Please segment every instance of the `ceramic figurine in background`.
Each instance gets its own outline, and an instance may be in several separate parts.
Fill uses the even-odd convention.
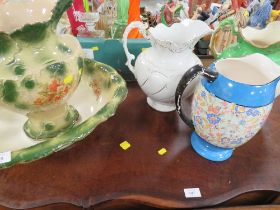
[[[158,24],[157,21],[157,15],[153,15],[152,12],[144,10],[144,13],[141,14],[141,18],[142,16],[141,20],[144,24],[148,24],[149,27],[154,27]]]
[[[280,21],[280,10],[272,10],[270,16],[269,22],[278,21]]]
[[[78,16],[79,18],[80,14],[85,13],[85,9],[83,5],[83,0],[73,0],[73,3],[72,3],[70,8],[67,9],[67,14],[71,25],[72,33],[75,36],[77,36],[78,33],[85,30],[86,29],[85,24],[84,22],[80,22]]]
[[[194,150],[204,158],[214,161],[223,161],[231,157],[234,149],[242,145],[254,137],[264,124],[272,108],[273,102],[280,92],[278,83],[280,79],[280,67],[275,63],[265,56],[260,54],[253,54],[242,58],[229,58],[220,60],[210,65],[211,70],[198,65],[193,67],[185,73],[178,85],[176,92],[176,108],[180,116],[187,125],[194,129],[194,131],[191,136],[191,143]],[[195,91],[192,103],[192,113],[190,117],[185,114],[181,105],[182,101],[182,95],[185,89],[198,75],[202,75],[201,81]]]
[[[140,0],[130,0],[130,3],[128,13],[128,24],[135,21],[139,21],[141,20],[140,13]],[[133,29],[128,36],[128,38],[143,38],[142,34],[140,33],[138,29]]]
[[[115,21],[111,29],[111,38],[121,38],[126,27],[128,23],[128,13],[129,5],[130,1],[128,0],[116,0],[117,2],[117,16]]]
[[[219,23],[228,18],[233,18],[236,22],[237,27],[246,27],[248,23],[249,19],[249,14],[246,8],[248,3],[247,0],[227,0],[220,6],[215,3],[212,3],[211,6],[213,9],[212,13],[210,13],[210,18],[206,20],[206,23],[210,25],[215,29],[217,29],[219,24]]]
[[[212,33],[212,30],[203,21],[186,19],[180,23],[176,23],[169,27],[159,23],[155,28],[149,28],[147,31],[144,24],[140,22],[132,22],[126,29],[123,38],[123,46],[128,60],[126,64],[137,79],[138,83],[147,96],[147,101],[150,106],[159,111],[166,112],[175,110],[174,98],[177,85],[185,70],[196,64],[201,64],[201,62],[197,56],[193,52],[194,46],[202,37]],[[134,66],[130,63],[136,58],[128,52],[127,43],[127,34],[134,28],[138,28],[145,38],[151,40],[152,47],[144,50],[138,57]],[[187,92],[191,95],[193,86]],[[185,33],[185,37],[181,35]]]
[[[217,31],[213,34],[210,45],[211,50],[213,55],[219,59],[221,58],[236,57],[242,57],[249,54],[260,53],[265,55],[279,65],[280,65],[280,21],[275,21],[268,24],[265,28],[261,30],[251,27],[247,26],[246,28],[235,28],[235,21],[225,20],[228,21],[223,24],[228,26],[229,24],[232,29],[231,32],[231,36],[236,36],[237,42],[232,44],[227,45],[224,49],[220,51],[217,47],[218,40],[216,34]],[[223,25],[220,26],[222,29]]]
[[[194,14],[191,19],[196,20],[206,21],[210,16],[205,10],[206,6],[205,4],[201,4],[203,5],[198,5],[194,13]]]
[[[258,28],[259,29],[265,28],[270,17],[270,14],[272,10],[272,6],[270,0],[264,0],[262,4],[260,6],[257,11],[253,13],[250,17],[249,26]]]
[[[248,10],[244,8],[240,8],[236,13],[234,16],[235,21],[238,28],[244,28],[248,25],[249,19],[249,15]]]
[[[165,5],[163,5],[158,16],[157,21],[158,23],[162,23],[165,25],[170,26],[175,23],[177,23],[188,17],[188,13],[185,12],[188,10],[186,3],[181,0],[178,2],[177,2],[173,0],[168,0]]]
[[[230,17],[226,19],[219,23],[218,27],[215,30],[211,38],[210,45],[209,44],[211,51],[212,55],[215,57],[219,56],[226,48],[237,42],[237,38],[238,30],[237,24],[234,18],[232,17]]]
[[[104,30],[105,32],[105,38],[110,37],[111,32],[111,28],[117,16],[116,7],[116,0],[105,0],[98,8],[98,10],[100,18],[97,24],[96,28],[100,30]]]
[[[231,16],[235,13],[235,9],[234,11],[232,3],[234,1],[229,0],[225,0],[220,9],[219,14],[218,20],[221,21]]]
[[[78,17],[79,22],[85,23],[85,27],[84,29],[79,31],[77,35],[79,37],[88,37],[101,38],[105,38],[105,31],[96,29],[96,24],[99,22],[100,18],[99,12],[87,12],[85,13],[80,13]]]
[[[248,1],[246,0],[232,0],[232,10],[233,8],[236,12],[237,11],[241,8],[247,8],[248,6]]]
[[[239,32],[238,31],[247,26],[249,21],[249,16],[248,11],[244,8],[241,7],[235,14],[230,17],[227,18],[221,22],[216,26],[215,31],[211,38],[210,46],[212,51],[212,54],[215,56],[219,55],[224,49],[233,44],[237,43],[237,36]]]
[[[158,23],[162,23],[168,26],[172,25],[175,21],[173,17],[174,17],[173,15],[176,5],[175,1],[173,0],[168,0],[168,2],[166,2],[166,4],[162,7],[160,17],[160,22]]]
[[[247,8],[248,11],[250,15],[254,14],[259,8],[261,4],[260,1],[261,0],[252,0],[249,4]]]
[[[180,13],[179,17],[181,21],[182,21],[189,18],[189,4],[188,0],[179,0],[178,3],[178,5],[181,5]]]

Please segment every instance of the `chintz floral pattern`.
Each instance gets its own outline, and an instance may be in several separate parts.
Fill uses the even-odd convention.
[[[261,128],[268,116],[272,108],[272,104],[262,107],[254,108],[241,106],[231,103],[224,101],[216,97],[205,89],[202,84],[199,84],[195,92],[194,96],[192,114],[192,118],[194,123],[195,129],[197,134],[205,140],[214,145],[225,148],[234,148],[239,146],[245,143],[253,137]]]

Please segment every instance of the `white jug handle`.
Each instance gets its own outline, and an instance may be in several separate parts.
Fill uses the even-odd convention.
[[[137,28],[138,28],[141,34],[143,34],[144,38],[148,39],[147,33],[146,31],[147,27],[148,26],[139,21],[135,21],[131,23],[126,27],[126,28],[123,35],[123,46],[127,59],[126,65],[127,65],[130,71],[134,74],[135,74],[135,70],[131,63],[135,58],[135,56],[133,54],[129,53],[127,45],[128,35],[131,31],[132,29]]]

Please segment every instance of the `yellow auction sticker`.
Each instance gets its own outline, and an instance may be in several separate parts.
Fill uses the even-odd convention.
[[[130,148],[131,146],[131,144],[129,142],[125,141],[121,143],[120,146],[123,150],[126,150]]]

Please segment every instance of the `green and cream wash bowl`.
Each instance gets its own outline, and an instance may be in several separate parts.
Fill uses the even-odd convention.
[[[23,126],[26,134],[30,137],[36,140],[44,139],[53,137],[64,130],[68,129],[74,125],[79,118],[79,114],[75,108],[67,104],[67,100],[71,94],[75,91],[79,84],[84,63],[82,50],[79,43],[76,38],[70,35],[59,35],[55,33],[56,26],[63,13],[71,4],[72,0],[49,0],[45,1],[39,0],[8,0],[0,5],[0,106],[26,115],[29,118]]]

